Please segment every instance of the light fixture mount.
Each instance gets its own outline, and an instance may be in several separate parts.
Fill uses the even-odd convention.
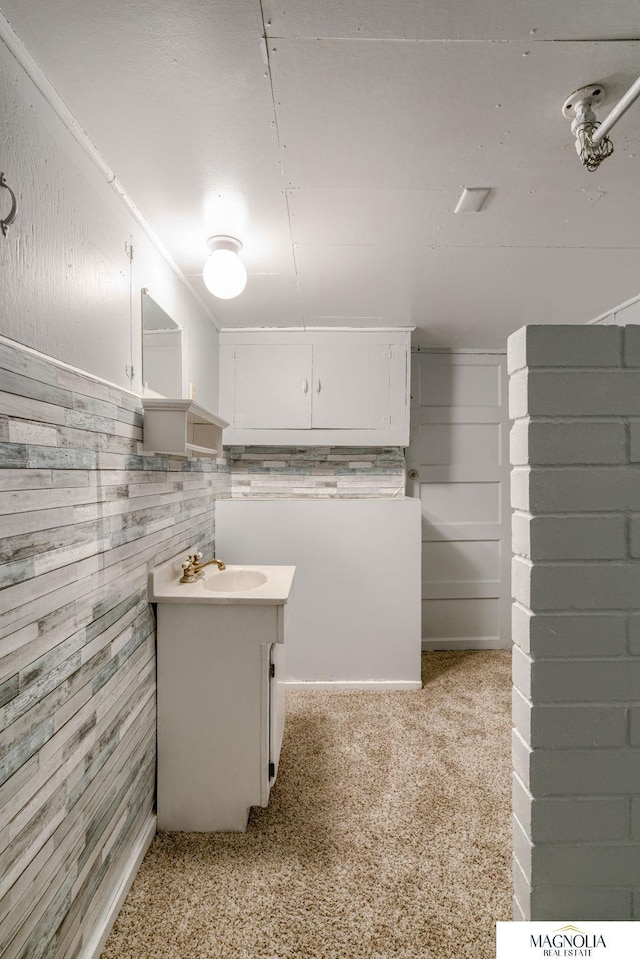
[[[208,237],[207,244],[210,254],[216,250],[224,249],[239,255],[242,248],[242,243],[237,239],[228,235],[217,235]]]

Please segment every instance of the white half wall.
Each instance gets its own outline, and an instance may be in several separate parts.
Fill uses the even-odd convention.
[[[420,688],[420,501],[406,498],[389,500],[218,500],[216,506],[216,546],[219,557],[232,564],[293,564],[296,568],[292,594],[287,607],[286,636],[286,682],[311,684],[324,688]]]

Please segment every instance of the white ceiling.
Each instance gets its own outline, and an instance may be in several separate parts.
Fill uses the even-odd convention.
[[[640,73],[640,2],[634,0],[311,0],[0,0],[0,8],[214,315],[218,326],[418,326],[416,342],[438,346],[501,348],[508,334],[527,322],[584,322],[640,292],[640,100],[611,132],[616,152],[593,174],[581,168],[561,103],[574,89],[590,82],[605,83],[609,95],[597,114],[601,120]],[[214,300],[201,283],[207,236],[228,232],[242,240],[249,281],[244,294],[232,301]],[[454,209],[463,186],[494,189],[481,214],[455,214]]]

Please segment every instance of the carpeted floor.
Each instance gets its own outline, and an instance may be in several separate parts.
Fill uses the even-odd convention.
[[[511,919],[510,735],[510,653],[501,651],[423,653],[423,690],[411,692],[290,693],[287,699],[287,722],[278,778],[267,809],[253,809],[246,834],[161,833],[156,836],[105,947],[103,959],[401,959],[494,959],[496,921]]]

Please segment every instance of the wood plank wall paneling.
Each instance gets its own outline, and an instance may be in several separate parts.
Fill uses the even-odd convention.
[[[155,619],[146,598],[147,569],[193,546],[213,556],[215,497],[229,491],[229,474],[224,461],[174,459],[141,454],[142,409],[136,396],[0,338],[0,954],[5,959],[71,959],[79,954],[94,929],[100,909],[116,888],[129,853],[153,812],[155,777]]]

